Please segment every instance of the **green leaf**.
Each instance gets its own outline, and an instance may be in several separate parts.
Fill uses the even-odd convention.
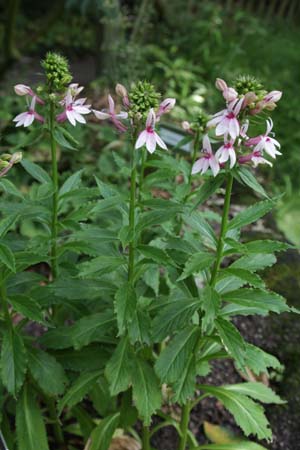
[[[289,306],[285,304],[285,299],[279,295],[275,293],[268,291],[260,289],[243,288],[232,292],[228,292],[222,296],[224,301],[238,304],[243,306],[255,308],[259,308],[263,311],[267,312],[270,311],[278,313],[285,312],[290,310]]]
[[[118,394],[123,391],[127,390],[131,381],[131,376],[132,354],[129,343],[128,337],[123,337],[120,341],[112,356],[107,365],[105,373],[107,379],[110,385],[110,391],[113,396]]]
[[[141,214],[138,222],[136,226],[136,236],[138,236],[140,232],[146,228],[151,227],[155,225],[159,225],[172,219],[179,213],[181,212],[182,208],[179,204],[178,206],[174,206],[166,207],[165,211],[164,209],[149,211],[145,212]]]
[[[123,335],[131,321],[136,309],[137,300],[136,298],[136,294],[135,290],[129,282],[127,282],[122,285],[118,289],[115,296],[115,300],[114,304],[118,323],[119,335]]]
[[[180,378],[189,360],[190,356],[194,351],[200,336],[200,329],[196,326],[190,326],[178,333],[167,346],[160,355],[155,364],[155,371],[163,383],[165,382],[170,383],[174,382],[179,378]]]
[[[108,450],[114,433],[119,424],[120,413],[116,413],[105,418],[101,420],[100,424],[95,428],[91,434],[91,443],[88,450]]]
[[[61,414],[65,406],[67,406],[70,408],[80,402],[90,391],[98,380],[100,375],[98,370],[91,372],[85,372],[81,374],[68,390],[65,395],[58,403],[58,415],[62,415]]]
[[[83,317],[76,322],[72,327],[71,336],[73,344],[75,349],[79,349],[84,346],[89,344],[91,342],[101,341],[101,340],[105,335],[110,334],[115,324],[115,320],[112,311],[108,311],[101,313],[95,313],[91,315]]]
[[[237,439],[236,438],[230,430],[223,426],[217,425],[215,425],[206,421],[204,421],[204,432],[207,438],[212,442],[218,444],[236,443]]]
[[[198,447],[195,447],[191,450],[267,450],[266,448],[256,443],[248,441],[239,441],[239,442],[227,444],[208,444],[202,445]]]
[[[175,299],[160,307],[158,313],[155,317],[153,323],[153,338],[155,342],[159,342],[163,340],[174,332],[179,330],[187,325],[191,320],[194,314],[200,307],[200,303],[199,299],[191,298],[178,298],[180,299]]]
[[[129,327],[128,331],[131,343],[134,344],[138,342],[143,343],[150,345],[151,339],[150,340],[151,326],[151,320],[149,314],[145,311],[136,309],[132,317]]]
[[[246,343],[245,366],[250,368],[256,375],[260,375],[263,373],[268,373],[268,368],[272,368],[279,371],[282,367],[278,359],[274,356],[251,344]],[[238,369],[243,370],[242,365]]]
[[[254,287],[259,288],[263,288],[265,285],[262,279],[256,274],[244,269],[234,268],[231,267],[224,269],[221,271],[221,275],[220,279],[221,279],[225,276],[234,276],[253,286]]]
[[[175,266],[177,265],[174,262],[170,257],[165,250],[149,245],[139,245],[137,248],[142,255],[147,258],[151,259],[157,263],[162,265],[164,266],[168,265]]]
[[[248,382],[244,383],[236,384],[233,385],[223,386],[223,388],[231,392],[236,392],[234,393],[242,394],[264,403],[284,404],[285,402],[276,394],[270,388],[263,384],[258,382]]]
[[[276,262],[276,257],[272,254],[254,254],[252,255],[244,256],[235,261],[230,266],[230,268],[239,268],[248,270],[252,272],[255,272],[271,266],[275,264]]]
[[[197,232],[201,237],[201,242],[208,247],[215,250],[217,246],[217,239],[214,231],[210,224],[204,218],[202,213],[198,211],[195,211],[191,214],[184,215],[184,220],[187,225]]]
[[[42,312],[39,305],[37,304],[35,300],[25,295],[17,294],[18,295],[9,296],[8,302],[13,306],[14,310],[18,312],[28,319],[32,320],[45,325],[45,326],[49,326],[49,323],[45,320]]]
[[[112,272],[121,266],[125,264],[125,259],[120,256],[107,256],[104,255],[97,257],[86,262],[81,263],[79,266],[79,277],[86,277],[97,274],[99,276],[106,273]]]
[[[228,230],[236,228],[240,229],[245,226],[256,221],[261,217],[268,213],[274,206],[274,202],[270,200],[266,200],[257,203],[249,207],[243,211],[237,214],[229,223],[227,229]]]
[[[223,183],[225,178],[222,174],[215,178],[211,178],[205,181],[200,188],[197,189],[196,194],[196,199],[195,197],[196,202],[194,206],[193,205],[193,210],[195,210],[199,205],[203,203],[215,192],[216,192]]]
[[[174,382],[173,387],[174,395],[172,398],[172,402],[177,402],[182,405],[186,404],[187,399],[193,397],[195,392],[196,379],[197,371],[195,351],[189,355],[189,356],[183,371],[179,378]]]
[[[188,260],[185,265],[184,270],[182,274],[178,279],[177,281],[180,281],[186,278],[191,275],[199,272],[202,270],[209,268],[213,262],[215,258],[212,254],[205,252],[197,252],[192,255]]]
[[[268,198],[268,196],[266,192],[263,187],[259,184],[255,176],[246,167],[240,166],[239,166],[238,170],[238,174],[240,177],[243,183],[252,189],[260,194],[264,197]]]
[[[284,242],[271,240],[258,240],[250,242],[244,244],[245,248],[248,253],[261,253],[261,254],[265,253],[270,254],[274,252],[280,251],[284,251],[290,248],[294,248],[291,245]]]
[[[132,380],[133,398],[139,414],[145,425],[150,425],[151,421],[151,417],[155,412],[156,410],[160,408],[162,400],[161,392],[159,382],[155,373],[151,366],[145,361],[137,357],[134,360],[134,364],[132,367]]]
[[[13,272],[15,272],[16,271],[14,254],[13,253],[10,249],[9,247],[2,243],[0,243],[0,262],[4,264],[7,268]]]
[[[2,380],[9,393],[16,396],[23,384],[27,367],[27,357],[26,352],[22,338],[13,330],[8,330],[4,332],[2,344],[1,359],[1,368]]]
[[[8,194],[12,195],[21,199],[24,199],[24,197],[22,194],[11,181],[5,178],[1,178],[0,181],[0,186],[3,190],[5,192]]]
[[[216,397],[234,417],[237,424],[241,427],[247,437],[251,434],[257,435],[258,439],[266,439],[270,441],[272,438],[272,432],[269,426],[269,424],[264,414],[262,406],[256,403],[245,395],[235,392],[227,390],[226,387],[216,387],[204,385],[200,385],[199,388],[205,392]]]
[[[0,222],[0,238],[3,238],[7,233],[14,225],[19,218],[20,217],[19,214],[13,214],[3,218]]]
[[[21,162],[21,164],[26,171],[35,179],[41,183],[48,183],[52,181],[50,176],[49,176],[47,172],[38,165],[28,160],[24,159]]]
[[[221,301],[220,297],[216,290],[209,286],[208,286],[202,290],[200,294],[200,297],[202,301],[201,308],[204,312],[204,316],[202,318],[201,325],[203,333],[207,332],[211,328],[218,313],[220,307]]]
[[[17,403],[16,412],[16,426],[18,446],[18,450],[36,450],[37,448],[40,450],[49,450],[45,425],[41,411],[36,399],[35,392],[29,386],[25,385],[21,395]]]
[[[67,179],[61,187],[59,191],[59,196],[62,197],[66,194],[75,189],[79,188],[79,187],[81,183],[81,177],[83,170],[84,169],[81,169],[73,174],[68,178]]]
[[[61,129],[56,128],[54,132],[54,137],[56,142],[61,146],[68,149],[73,150],[77,150],[66,138],[62,132]]]
[[[226,320],[219,317],[215,322],[216,327],[218,331],[218,333],[225,348],[228,352],[237,362],[239,364],[243,367],[245,358],[245,343],[242,337],[238,331],[233,324]]]
[[[35,381],[46,394],[55,396],[58,395],[62,395],[65,389],[65,386],[68,381],[63,368],[56,360],[54,357],[43,351],[35,348],[30,348],[28,352],[28,365],[31,373]]]
[[[47,348],[58,349],[62,349],[74,346],[73,345],[73,330],[72,326],[67,327],[65,326],[63,327],[54,329],[47,332],[39,338],[39,343]]]

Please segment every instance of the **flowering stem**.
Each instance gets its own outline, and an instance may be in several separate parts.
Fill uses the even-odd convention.
[[[142,450],[150,450],[150,431],[149,427],[144,425],[143,427],[142,434]]]
[[[227,225],[229,212],[231,195],[233,182],[233,176],[231,172],[229,172],[228,175],[226,189],[224,204],[223,214],[222,215],[221,228],[217,246],[217,251],[216,260],[212,271],[211,278],[209,284],[213,287],[215,286],[217,274],[219,270],[223,255],[224,241]]]
[[[196,161],[197,153],[199,145],[200,136],[200,132],[201,131],[197,130],[195,136],[193,148],[192,163],[188,182],[189,186],[191,186],[192,180],[192,171],[195,161]]]
[[[57,264],[57,233],[58,211],[58,176],[57,157],[56,144],[54,136],[55,120],[55,107],[54,102],[51,102],[50,109],[50,130],[51,148],[52,170],[52,179],[54,188],[53,199],[52,213],[51,234],[51,266],[52,276],[54,280],[57,276],[58,269]]]
[[[139,191],[138,198],[140,202],[143,189],[144,181],[145,164],[147,159],[147,155],[146,150],[145,148],[142,148],[141,165],[139,181]]]
[[[178,450],[185,450],[187,441],[188,429],[189,421],[191,406],[189,401],[187,401],[187,403],[183,406],[182,411],[182,413],[180,425],[181,434],[179,446]]]
[[[135,149],[133,144],[132,148],[131,161],[131,178],[130,195],[129,218],[130,241],[129,246],[128,274],[128,280],[130,284],[133,284],[134,270],[134,250],[135,242],[134,244],[135,238],[134,234],[135,228],[135,215],[136,193],[136,182],[137,174],[135,156]]]

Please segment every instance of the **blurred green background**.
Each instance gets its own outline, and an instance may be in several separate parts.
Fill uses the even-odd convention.
[[[1,19],[0,37],[2,44],[0,67],[0,90],[1,94],[0,115],[1,151],[6,151],[17,142],[24,130],[15,131],[11,119],[22,109],[23,100],[15,97],[12,86],[16,83],[37,85],[42,79],[39,62],[48,50],[59,51],[69,58],[75,81],[82,83],[87,87],[87,96],[97,105],[102,106],[105,94],[118,82],[127,85],[139,79],[151,80],[167,96],[176,96],[177,104],[172,118],[179,127],[182,120],[192,120],[202,111],[213,113],[223,107],[221,96],[214,86],[215,77],[224,78],[228,83],[240,74],[249,74],[259,78],[267,90],[283,90],[283,97],[273,115],[276,138],[281,142],[283,156],[277,159],[272,170],[264,168],[259,171],[260,181],[274,194],[285,191],[276,211],[277,224],[290,240],[300,245],[300,119],[299,96],[300,70],[300,2],[296,0],[235,0],[213,1],[187,0],[53,0],[51,4],[43,0],[6,0],[0,5]],[[105,127],[101,130],[94,122],[87,127],[72,129],[77,139],[84,143],[84,154],[66,154],[62,163],[70,172],[78,165],[86,164],[93,159],[91,155],[104,145],[117,146],[115,134]],[[32,148],[33,159],[43,161],[43,143],[38,150]],[[100,163],[103,167],[107,162],[100,155]]]

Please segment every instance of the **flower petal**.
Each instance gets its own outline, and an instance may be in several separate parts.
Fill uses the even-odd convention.
[[[136,149],[140,148],[145,145],[147,137],[148,134],[146,130],[143,130],[139,135],[137,140],[135,146]]]
[[[154,132],[154,134],[156,142],[159,146],[160,147],[163,149],[167,150],[167,147],[165,143],[164,142],[156,132]]]

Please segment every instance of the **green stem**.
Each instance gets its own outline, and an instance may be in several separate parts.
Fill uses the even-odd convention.
[[[150,431],[149,427],[144,425],[143,427],[142,434],[142,450],[150,450]]]
[[[147,154],[145,148],[142,148],[141,164],[139,182],[139,188],[138,199],[139,203],[141,200],[141,196],[143,191],[144,181],[145,164],[147,159]]]
[[[58,419],[57,412],[54,399],[46,396],[44,396],[45,403],[47,404],[49,415],[52,422],[54,436],[57,444],[60,446],[64,444],[64,437],[63,432]]]
[[[57,258],[57,242],[58,208],[58,176],[57,157],[56,144],[54,136],[55,120],[55,104],[51,101],[50,112],[50,130],[51,148],[52,170],[52,179],[54,187],[52,212],[51,233],[51,265],[52,277],[54,280],[57,276],[58,271]]]
[[[200,132],[201,131],[197,130],[195,136],[193,149],[192,160],[191,170],[190,171],[188,183],[191,188],[192,180],[192,169],[196,160],[197,154],[199,148]]]
[[[181,423],[180,421],[181,436],[178,450],[185,450],[187,441],[188,429],[190,414],[191,406],[189,401],[187,401],[187,403],[183,406],[182,410]]]
[[[134,234],[135,228],[135,216],[136,194],[136,184],[137,172],[135,158],[135,150],[133,145],[132,149],[131,162],[131,180],[130,195],[129,218],[130,239],[129,248],[128,271],[128,280],[133,286],[134,270],[135,248],[135,238]]]
[[[210,286],[214,287],[216,283],[216,279],[220,266],[223,257],[224,239],[225,238],[229,212],[230,206],[231,195],[233,182],[233,176],[231,172],[228,175],[226,189],[222,219],[221,224],[221,228],[217,246],[217,251],[216,260],[212,272],[210,282],[209,281]]]

